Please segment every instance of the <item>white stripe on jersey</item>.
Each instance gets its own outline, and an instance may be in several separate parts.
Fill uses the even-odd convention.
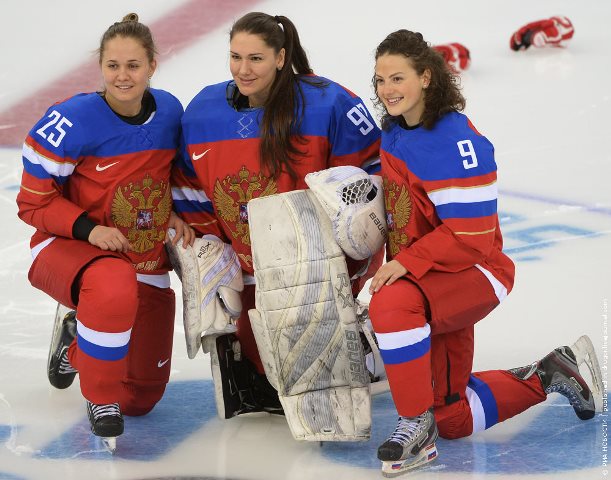
[[[199,202],[201,203],[210,202],[203,190],[196,190],[191,188],[185,187],[172,187],[172,198],[177,201],[186,200]]]
[[[496,200],[498,196],[498,188],[496,182],[488,185],[472,187],[452,187],[435,191],[428,193],[428,197],[436,206],[453,203],[473,203],[487,201]]]
[[[67,177],[71,175],[75,169],[75,165],[69,162],[63,163],[59,163],[53,160],[47,158],[36,152],[33,148],[24,143],[22,152],[23,156],[30,162],[34,164],[41,165],[47,173],[54,176]]]

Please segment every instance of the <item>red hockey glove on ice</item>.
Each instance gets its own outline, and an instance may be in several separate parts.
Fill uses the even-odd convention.
[[[567,17],[559,16],[555,16],[545,20],[541,20],[527,24],[514,33],[511,37],[510,42],[510,48],[515,51],[522,49],[526,49],[530,46],[539,47],[549,46],[558,47],[564,46],[564,42],[572,38],[574,33],[574,29],[572,23]]]
[[[459,43],[450,43],[448,44],[436,45],[432,48],[441,53],[449,67],[457,73],[466,70],[470,64],[470,52],[465,46]]]

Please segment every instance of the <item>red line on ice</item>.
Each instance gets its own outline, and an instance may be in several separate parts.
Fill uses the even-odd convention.
[[[161,57],[175,54],[201,37],[209,33],[227,21],[237,17],[251,9],[259,0],[191,0],[169,12],[157,22],[150,24]],[[96,91],[100,86],[99,66],[94,58],[81,64],[19,102],[0,114],[0,146],[20,146],[29,130],[50,105],[80,92]],[[206,80],[202,78],[202,86]]]

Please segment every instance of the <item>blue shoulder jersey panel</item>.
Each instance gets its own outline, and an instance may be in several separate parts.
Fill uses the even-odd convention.
[[[427,181],[445,180],[451,178],[463,178],[483,175],[494,172],[497,168],[494,158],[494,147],[487,138],[476,132],[465,115],[457,112],[450,112],[440,119],[431,130],[427,130],[422,127],[412,130],[407,130],[397,125],[393,126],[389,132],[383,136],[382,149],[405,162],[409,170],[421,179]]]

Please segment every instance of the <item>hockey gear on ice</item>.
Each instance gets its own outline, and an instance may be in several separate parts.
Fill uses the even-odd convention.
[[[417,417],[399,417],[398,424],[395,430],[390,436],[378,449],[378,457],[382,462],[382,472],[385,477],[393,477],[423,465],[433,460],[437,457],[436,441],[438,437],[438,431],[432,408]]]
[[[445,61],[454,72],[459,73],[465,70],[469,67],[471,62],[469,50],[463,45],[459,43],[450,43],[446,44],[436,45],[432,47],[443,56]]]
[[[366,370],[356,317],[355,305],[344,255],[334,239],[331,222],[311,190],[301,190],[252,199],[248,204],[254,270],[256,281],[256,308],[248,311],[263,365],[269,381],[278,392],[291,431],[295,439],[318,441],[353,441],[369,439],[371,423],[369,377]]]
[[[601,412],[603,385],[598,361],[591,342],[587,336],[582,336],[572,347],[564,346],[557,348],[541,360],[528,366],[509,370],[511,374],[523,380],[530,378],[534,373],[538,375],[545,393],[560,393],[568,399],[579,418],[583,420],[591,419],[597,410]],[[586,364],[592,378],[592,387],[590,387],[579,371],[579,364]]]
[[[204,351],[210,352],[217,410],[218,416],[223,419],[227,419],[243,414],[263,411],[274,414],[284,414],[276,391],[270,384],[265,376],[258,373],[254,365],[247,358],[242,358],[240,344],[235,335],[231,334],[216,336],[205,336],[203,340]]]
[[[77,372],[69,363],[67,354],[68,350],[76,335],[76,325],[75,312],[58,303],[48,358],[47,371],[49,381],[53,387],[60,389],[68,388],[73,382]]]
[[[169,241],[166,245],[171,262],[182,283],[183,309],[183,319],[188,357],[193,360],[199,350],[202,335],[210,329],[215,332],[236,331],[231,321],[239,317],[242,308],[240,294],[243,289],[243,282],[241,268],[237,257],[230,245],[211,235],[196,239],[193,245],[183,248],[181,243],[173,246]],[[176,232],[172,229],[168,231],[170,238],[174,238]]]
[[[370,257],[380,249],[386,241],[387,233],[381,177],[375,175],[371,176],[358,167],[348,166],[341,166],[328,169],[306,175],[304,179],[331,220],[334,235],[337,242],[346,255],[357,260],[362,260]]]
[[[529,48],[531,45],[538,48],[547,46],[558,47],[562,47],[574,34],[574,28],[571,22],[567,17],[561,16],[555,16],[548,19],[536,21],[523,26],[512,35],[510,41],[510,48],[515,51]]]
[[[102,438],[107,448],[113,453],[116,448],[116,437],[120,436],[124,431],[124,423],[120,408],[118,403],[99,405],[87,401],[87,411],[92,433],[97,436]]]

